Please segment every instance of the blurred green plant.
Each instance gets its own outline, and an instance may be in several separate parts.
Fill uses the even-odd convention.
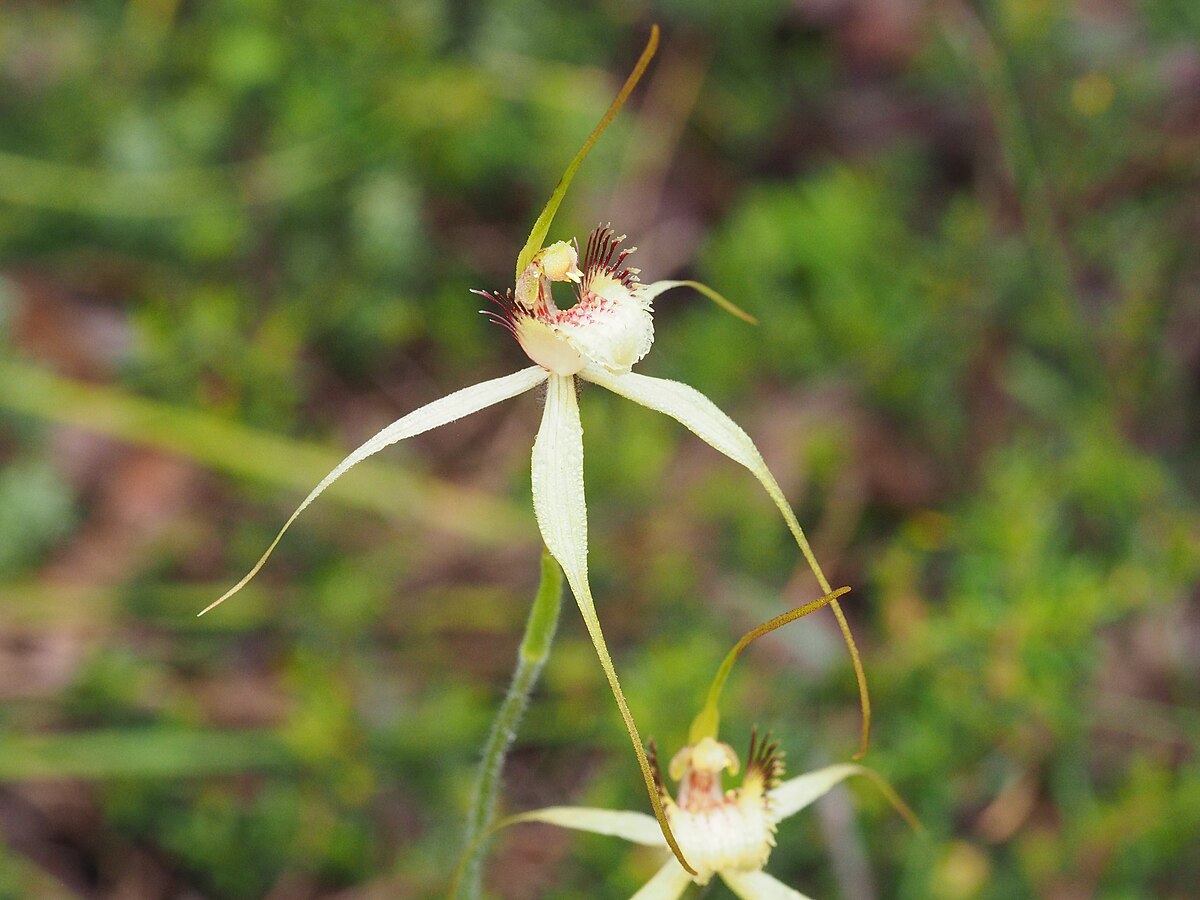
[[[531,409],[518,405],[415,447],[398,472],[361,474],[290,543],[276,573],[219,619],[193,619],[221,577],[267,544],[278,488],[304,490],[338,460],[326,450],[290,470],[262,464],[336,446],[455,384],[464,369],[500,375],[518,358],[475,316],[459,316],[468,286],[505,280],[543,195],[615,89],[604,74],[632,63],[636,9],[509,0],[484,4],[138,3],[0,5],[0,153],[63,179],[0,175],[3,360],[0,461],[46,491],[11,528],[21,555],[0,578],[0,726],[7,740],[163,729],[275,736],[292,761],[239,772],[134,776],[6,781],[0,790],[0,895],[18,898],[113,891],[150,876],[168,891],[250,899],[277,892],[434,896],[453,864],[477,756],[518,642],[533,574],[512,555],[528,529],[519,435]],[[843,15],[819,4],[734,6],[708,1],[655,7],[671,39],[636,115],[615,121],[557,215],[577,233],[604,215],[635,228],[663,276],[718,284],[765,324],[742,330],[694,308],[663,306],[653,374],[684,380],[740,415],[838,580],[856,584],[853,626],[872,662],[876,734],[869,763],[918,804],[931,838],[911,842],[878,798],[788,822],[771,857],[771,873],[818,896],[856,896],[873,871],[879,896],[948,900],[1066,895],[1190,897],[1200,876],[1192,846],[1200,825],[1200,683],[1193,650],[1200,525],[1195,223],[1199,193],[1194,4],[1129,4],[1095,16],[1061,0],[975,4],[973,23],[949,7]],[[588,458],[592,574],[630,706],[654,711],[660,746],[683,746],[689,722],[677,696],[706,689],[697,660],[717,658],[739,632],[816,590],[759,497],[672,423],[594,390],[580,397],[590,432],[621,436]],[[618,752],[589,640],[566,620],[506,770],[505,797],[517,809],[560,802],[629,810],[639,802]],[[857,732],[839,646],[818,620],[764,638],[728,679],[727,734],[768,720],[799,771],[844,758]],[[586,834],[571,842],[529,825],[494,847],[493,874],[564,899],[630,895],[662,859]],[[479,501],[466,554],[416,507],[389,503],[415,474]],[[227,426],[230,441],[271,436],[261,450],[223,459],[195,430]],[[132,462],[165,458],[185,488],[148,481]],[[805,677],[804,695],[758,689],[783,670]],[[216,179],[182,193],[164,181],[199,172]],[[99,558],[119,574],[97,581],[88,566]],[[144,484],[137,510],[115,501]]]

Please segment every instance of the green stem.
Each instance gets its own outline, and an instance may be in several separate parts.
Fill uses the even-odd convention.
[[[512,680],[494,720],[477,774],[467,823],[464,846],[469,858],[458,896],[475,899],[481,897],[484,842],[480,839],[493,821],[500,780],[508,750],[511,746],[530,696],[550,651],[557,627],[562,601],[563,571],[546,550],[542,552],[540,582],[526,626]]]

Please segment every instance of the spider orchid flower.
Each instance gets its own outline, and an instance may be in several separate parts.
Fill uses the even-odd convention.
[[[752,730],[744,777],[736,788],[724,789],[723,775],[737,776],[741,762],[730,744],[717,741],[719,697],[734,662],[749,644],[768,632],[831,603],[849,589],[844,587],[814,602],[781,615],[747,633],[728,654],[715,676],[704,707],[691,724],[688,742],[668,763],[668,776],[679,784],[674,796],[665,788],[653,743],[650,758],[661,803],[672,832],[692,869],[684,870],[676,857],[668,858],[654,876],[634,895],[634,900],[675,900],[692,884],[705,885],[718,875],[736,895],[749,900],[807,900],[805,896],[763,871],[774,847],[778,824],[813,803],[845,779],[858,775],[869,777],[915,830],[921,827],[914,814],[884,779],[872,770],[854,763],[830,765],[783,782],[784,754],[769,736],[760,741]],[[551,807],[513,815],[497,823],[494,830],[525,822],[537,822],[621,838],[641,845],[667,847],[657,820],[640,812],[581,807]]]
[[[655,26],[643,54],[610,107],[561,178],[517,259],[514,289],[493,293],[479,292],[497,307],[485,312],[511,333],[534,364],[515,373],[467,387],[426,405],[393,422],[347,456],[304,499],[251,570],[201,615],[235,594],[256,575],[297,517],[330,485],[352,467],[390,445],[431,430],[546,384],[545,408],[532,451],[532,494],[536,518],[547,549],[565,572],[635,750],[651,802],[668,845],[679,855],[664,815],[654,777],[609,655],[588,580],[586,504],[584,494],[582,430],[576,392],[577,380],[593,383],[678,420],[716,449],[751,470],[776,504],[826,593],[830,590],[787,501],[748,435],[701,393],[683,384],[631,372],[653,344],[653,300],[668,289],[690,285],[736,315],[754,321],[710,288],[693,282],[665,281],[642,284],[637,269],[625,265],[630,252],[608,226],[593,230],[580,260],[577,244],[560,241],[543,246],[553,218],[580,163],[629,95],[657,48],[658,30]],[[834,600],[832,607],[851,653],[863,708],[863,748],[870,717],[865,678],[847,623]],[[552,284],[571,281],[576,287],[576,303],[562,310],[554,302]]]
[[[659,780],[662,804],[675,837],[695,872],[689,873],[671,856],[634,896],[634,900],[672,900],[681,896],[690,884],[704,885],[718,875],[735,894],[745,900],[807,900],[806,896],[763,871],[776,844],[775,836],[779,823],[809,806],[845,779],[858,775],[870,777],[906,817],[912,815],[879,775],[866,767],[851,763],[832,765],[783,781],[783,753],[769,736],[762,740],[752,732],[744,777],[736,788],[723,789],[723,771],[738,775],[739,758],[731,746],[707,736],[681,749],[671,760],[667,772],[679,785],[673,798]],[[656,819],[640,812],[581,807],[552,807],[512,816],[504,823],[537,822],[615,837],[646,846],[667,847]],[[652,755],[652,765],[658,773],[657,759]]]

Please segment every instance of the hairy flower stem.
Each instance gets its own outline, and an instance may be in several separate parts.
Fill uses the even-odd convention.
[[[563,575],[561,568],[547,552],[543,550],[539,585],[526,625],[511,683],[498,710],[485,746],[473,789],[464,842],[465,851],[469,856],[458,897],[476,900],[481,896],[483,851],[486,843],[482,837],[493,821],[500,780],[507,754],[515,737],[530,696],[550,651],[556,631],[562,603]]]

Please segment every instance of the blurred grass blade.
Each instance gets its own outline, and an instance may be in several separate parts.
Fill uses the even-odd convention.
[[[235,772],[251,769],[275,769],[290,766],[293,760],[275,734],[269,731],[197,731],[154,727],[137,729],[106,730],[46,735],[0,735],[0,781],[16,781],[85,778],[173,778]]]
[[[549,231],[550,226],[577,170],[592,147],[617,114],[639,81],[657,49],[659,40],[659,29],[657,25],[652,25],[650,37],[634,68],[606,112],[569,165],[552,192],[551,196],[535,223],[527,240],[517,258],[515,278],[519,279],[533,257],[541,247]]]
[[[54,422],[85,429],[117,439],[168,451],[229,474],[248,477],[306,492],[340,461],[345,453],[269,434],[205,413],[137,397],[116,388],[76,382],[36,367],[0,359],[0,408],[29,414]],[[512,536],[527,530],[527,518],[509,503],[377,461],[362,463],[356,476],[331,486],[328,493],[348,505],[403,520],[412,520],[486,544],[511,543]]]

